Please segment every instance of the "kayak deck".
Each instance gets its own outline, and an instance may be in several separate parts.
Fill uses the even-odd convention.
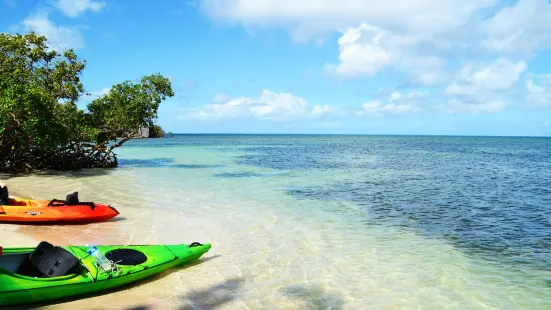
[[[51,201],[45,200],[38,200],[10,198],[7,205],[0,205],[0,222],[7,223],[41,223],[45,222],[52,223],[80,223],[106,221],[120,214],[116,209],[108,205],[91,203],[72,205],[67,205],[51,204]]]
[[[110,269],[104,270],[96,264],[95,258],[89,254],[85,246],[72,246],[54,247],[46,243],[46,249],[41,249],[45,243],[41,243],[37,248],[5,248],[0,258],[0,306],[12,305],[52,300],[106,290],[131,283],[151,276],[166,270],[192,261],[197,259],[210,250],[210,244],[146,245],[138,245],[122,246],[118,245],[96,246],[108,259],[115,258],[119,261],[112,261]],[[47,254],[55,252],[62,254],[50,262],[47,258],[40,262],[35,261],[40,252]],[[41,274],[31,270],[37,266],[47,273]],[[55,276],[48,276],[49,269],[54,273],[61,270],[62,274]]]

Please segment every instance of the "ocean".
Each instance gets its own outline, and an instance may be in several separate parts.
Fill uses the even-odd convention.
[[[37,239],[49,239],[61,244],[109,243],[121,244],[209,242],[213,247],[200,263],[118,292],[64,303],[68,308],[134,309],[138,307],[166,309],[220,308],[231,309],[551,309],[551,138],[502,137],[306,135],[207,135],[197,134],[155,139],[131,140],[117,150],[120,168],[34,175],[3,180],[11,191],[23,196],[42,199],[63,198],[67,193],[77,190],[82,199],[110,203],[121,212],[120,218],[111,222],[73,226],[24,226],[19,230]]]

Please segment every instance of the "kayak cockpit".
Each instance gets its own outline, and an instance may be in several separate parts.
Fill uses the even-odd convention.
[[[31,252],[26,252],[28,253],[23,253],[5,254],[1,256],[0,257],[0,267],[5,270],[11,273],[17,273],[18,269],[29,256]]]
[[[62,277],[74,274],[75,275],[80,273],[80,261],[70,252],[60,247],[54,246],[47,242],[41,242],[32,252],[14,253],[7,254],[0,256],[0,268],[15,274],[35,278],[49,278]]]

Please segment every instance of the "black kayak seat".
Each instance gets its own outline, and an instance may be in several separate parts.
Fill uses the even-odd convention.
[[[42,241],[21,265],[16,272],[25,276],[38,277],[57,277],[75,273],[79,265],[78,259],[74,257],[74,255],[68,251],[60,247],[54,246],[48,242]]]
[[[6,186],[2,187],[1,185],[0,187],[0,205],[9,205],[9,196],[8,187]]]
[[[80,201],[79,200],[78,196],[78,192],[74,192],[72,193],[67,195],[66,198],[66,204],[70,206],[73,205],[78,205]]]

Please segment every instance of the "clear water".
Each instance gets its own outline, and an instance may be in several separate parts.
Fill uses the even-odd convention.
[[[126,290],[87,299],[108,308],[128,308],[141,306],[153,308],[302,309],[550,309],[551,302],[551,138],[451,137],[236,135],[178,135],[172,138],[132,140],[119,150],[120,169],[84,171],[71,175],[62,174],[12,178],[4,181],[16,194],[38,198],[60,198],[76,189],[84,199],[111,203],[122,212],[120,221],[78,226],[30,227],[20,229],[38,239],[48,238],[63,243],[151,243],[212,242],[213,248],[202,263]],[[80,300],[63,304],[69,307],[93,307]]]

